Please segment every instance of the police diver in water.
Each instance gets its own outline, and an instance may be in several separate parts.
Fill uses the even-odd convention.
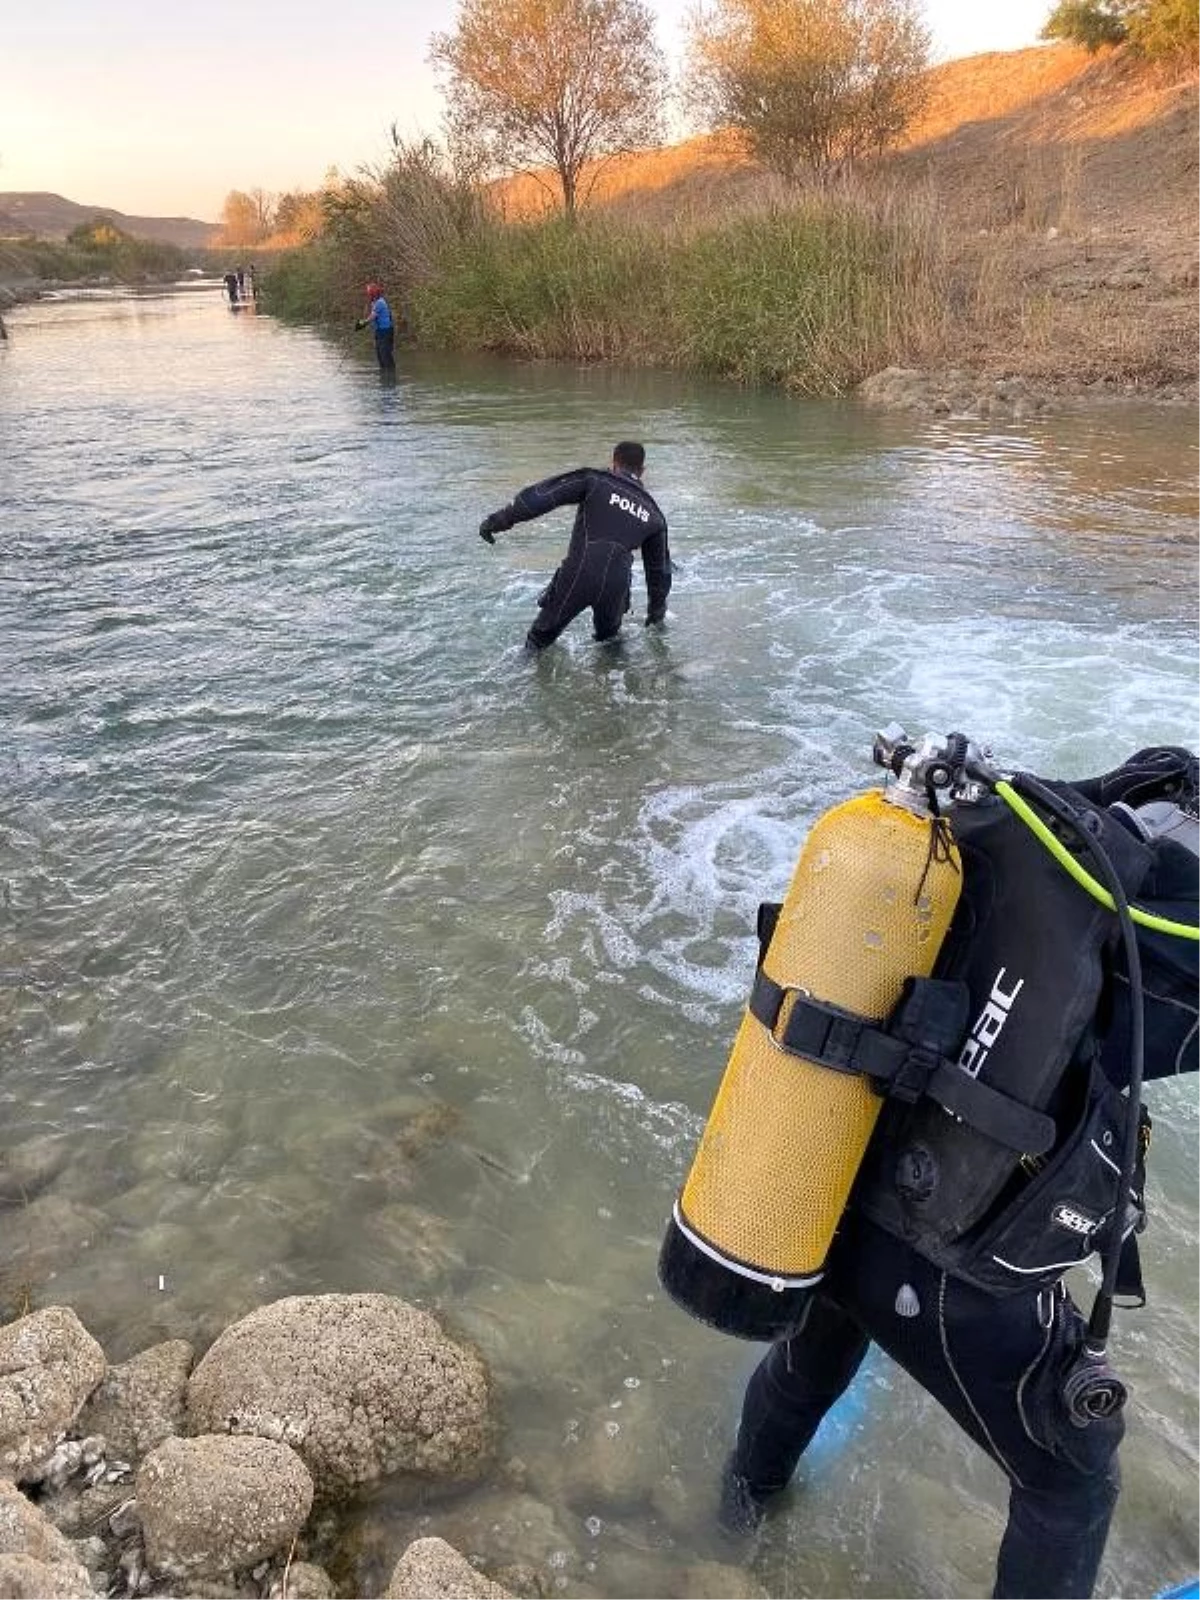
[[[573,619],[591,607],[596,641],[615,640],[631,602],[632,555],[640,549],[648,594],[646,626],[663,623],[672,580],[666,518],[642,483],[646,451],[640,443],[626,440],[616,445],[609,470],[581,468],[542,481],[519,491],[510,504],[482,519],[479,536],[494,546],[496,533],[565,505],[578,506],[566,557],[539,598],[539,610],[526,636],[526,649],[537,653],[552,644]]]
[[[1125,1389],[1105,1357],[1108,1324],[1117,1294],[1144,1304],[1135,1238],[1145,1221],[1143,1182],[1150,1121],[1140,1106],[1140,1080],[1197,1069],[1197,757],[1184,749],[1155,746],[1097,779],[1049,785],[1027,774],[975,786],[971,804],[949,808],[949,831],[960,853],[962,892],[932,978],[915,980],[883,1027],[806,995],[800,976],[778,983],[774,906],[759,923],[764,955],[774,958],[770,977],[760,963],[749,1010],[770,1032],[781,1070],[865,1074],[885,1100],[822,1268],[799,1289],[720,1248],[694,1223],[685,1186],[659,1260],[663,1285],[684,1308],[730,1333],[775,1341],[751,1377],[721,1487],[719,1519],[728,1533],[752,1533],[790,1479],[825,1415],[850,1384],[873,1340],[916,1379],[1003,1471],[1010,1484],[1009,1515],[997,1562],[995,1596],[1090,1596],[1119,1492],[1117,1449],[1123,1434]],[[1105,1268],[1089,1320],[1071,1302],[1062,1273],[1099,1251]],[[917,757],[881,735],[875,758],[897,775]],[[938,809],[932,783],[945,781],[945,762],[930,786],[930,863],[937,847]],[[765,1321],[790,1293],[794,1310],[778,1337]],[[779,1009],[787,981],[796,985],[793,1011]]]

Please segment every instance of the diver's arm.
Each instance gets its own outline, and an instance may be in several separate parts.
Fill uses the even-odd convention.
[[[561,506],[581,503],[591,486],[594,474],[590,468],[581,468],[543,480],[520,490],[506,510],[512,513],[509,525],[533,519]]]
[[[672,573],[665,520],[661,530],[650,535],[642,544],[642,557],[648,597],[646,623],[651,624],[661,623],[665,617],[667,599],[672,585]]]
[[[485,517],[479,527],[479,536],[492,545],[495,533],[508,530],[516,523],[531,520],[563,505],[581,503],[589,490],[594,476],[591,469],[582,468],[544,480],[520,490],[510,503]]]

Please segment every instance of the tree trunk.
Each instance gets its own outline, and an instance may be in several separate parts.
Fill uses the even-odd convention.
[[[577,212],[577,173],[565,164],[560,164],[558,169],[563,194],[564,214],[568,222],[574,223]]]

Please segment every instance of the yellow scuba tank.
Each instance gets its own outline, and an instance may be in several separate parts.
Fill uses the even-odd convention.
[[[692,1166],[668,1225],[659,1260],[659,1279],[671,1297],[696,1317],[734,1335],[761,1340],[778,1338],[795,1329],[823,1266],[882,1103],[864,1075],[819,1065],[780,1043],[799,995],[877,1023],[893,1012],[907,978],[929,976],[956,907],[961,881],[958,858],[944,821],[930,815],[923,766],[920,779],[850,799],[822,815],[807,836],[762,964],[762,973],[783,997],[773,1029],[746,1011]]]

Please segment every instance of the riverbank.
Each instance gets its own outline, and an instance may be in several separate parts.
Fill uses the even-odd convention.
[[[1004,415],[1003,387],[1023,383],[1016,411],[1124,398],[1193,404],[1197,398],[1196,68],[1150,69],[1117,50],[1092,57],[1076,46],[1058,45],[949,63],[931,73],[931,105],[904,147],[849,180],[818,191],[789,188],[762,171],[728,139],[708,137],[627,158],[603,170],[578,228],[565,228],[531,178],[510,180],[481,197],[431,165],[426,149],[402,150],[377,185],[355,185],[326,237],[306,252],[281,261],[267,299],[287,318],[336,321],[355,314],[358,282],[380,274],[403,303],[414,337],[430,347],[583,363],[665,367],[813,396],[860,394],[874,404]]]
[[[0,315],[20,305],[63,294],[125,291],[133,293],[216,279],[236,259],[232,251],[217,249],[185,250],[170,242],[115,233],[111,238],[101,233],[92,242],[24,235],[12,238],[0,237]]]

